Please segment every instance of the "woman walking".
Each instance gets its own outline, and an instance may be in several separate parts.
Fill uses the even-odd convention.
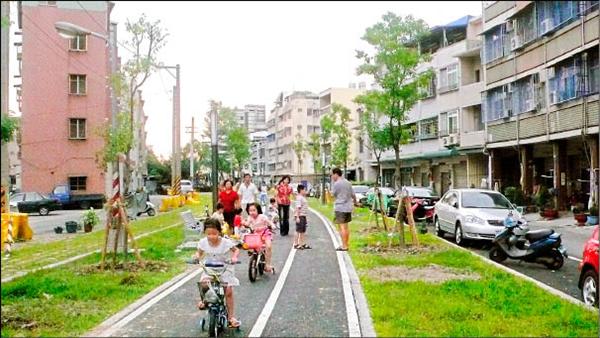
[[[293,190],[289,184],[292,178],[288,175],[284,175],[279,182],[277,188],[277,199],[278,207],[280,218],[280,236],[287,236],[289,231],[289,218],[290,200],[290,196],[293,192]]]
[[[230,226],[228,227],[233,227],[233,223],[235,215],[235,211],[239,198],[237,192],[233,190],[233,182],[227,178],[224,182],[224,190],[219,193],[219,201],[223,206],[223,215],[224,221]]]

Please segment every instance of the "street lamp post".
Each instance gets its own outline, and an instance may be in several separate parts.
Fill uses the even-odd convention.
[[[212,199],[213,211],[216,210],[216,206],[218,199],[218,129],[218,108],[219,104],[215,101],[211,101],[211,129],[212,171],[211,175],[212,179]]]

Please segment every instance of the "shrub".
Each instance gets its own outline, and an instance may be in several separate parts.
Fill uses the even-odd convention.
[[[543,208],[547,206],[551,197],[547,187],[542,185],[539,190],[535,197],[536,205],[537,206],[541,208]]]
[[[514,204],[520,206],[524,205],[524,196],[523,192],[520,188],[516,187],[507,187],[505,190],[504,195]]]

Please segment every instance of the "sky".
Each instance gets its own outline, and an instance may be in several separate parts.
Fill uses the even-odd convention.
[[[181,64],[181,146],[190,141],[190,135],[184,133],[186,126],[190,126],[193,116],[199,131],[204,130],[203,122],[211,99],[222,101],[223,105],[242,107],[246,104],[264,104],[269,112],[278,93],[296,90],[307,90],[318,93],[332,87],[347,87],[350,82],[365,81],[355,76],[359,61],[355,57],[355,49],[366,49],[366,43],[360,39],[366,28],[380,21],[383,14],[390,11],[402,16],[409,15],[422,19],[431,26],[448,23],[466,15],[480,16],[482,6],[480,1],[445,2],[242,2],[173,2],[169,1],[133,2],[116,1],[111,20],[118,23],[118,33],[120,42],[128,37],[124,26],[127,19],[134,21],[144,12],[151,21],[159,20],[168,33],[167,44],[160,52],[159,59],[166,65]],[[153,74],[143,88],[148,137],[147,142],[156,154],[167,157],[171,154],[172,97],[173,77],[163,70]],[[120,55],[127,57],[121,49]]]

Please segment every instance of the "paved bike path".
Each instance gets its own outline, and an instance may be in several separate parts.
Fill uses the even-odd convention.
[[[282,291],[266,324],[261,336],[348,336],[348,326],[339,268],[331,239],[318,217],[310,213],[308,220],[309,224],[308,237],[313,249],[297,251]],[[200,315],[196,305],[198,299],[197,278],[193,278],[117,330],[112,332],[112,336],[132,337],[141,336],[208,336],[207,332],[200,329]],[[240,253],[241,264],[236,265],[236,275],[240,281],[240,286],[234,289],[236,317],[243,323],[240,330],[228,330],[224,337],[247,337],[255,324],[277,281],[292,247],[294,231],[294,223],[292,218],[290,236],[282,237],[275,233],[273,244],[273,263],[278,274],[262,276],[254,284],[248,280],[248,255],[244,252]],[[197,267],[190,265],[190,270]]]

